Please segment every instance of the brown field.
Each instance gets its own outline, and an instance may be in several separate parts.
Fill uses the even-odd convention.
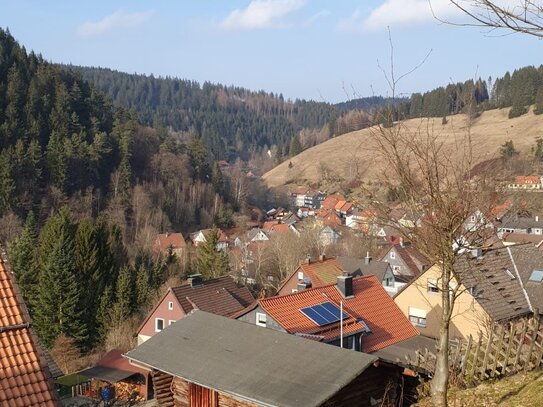
[[[291,184],[315,184],[320,181],[324,168],[345,180],[358,176],[366,180],[374,178],[384,171],[372,146],[372,129],[364,129],[333,138],[321,144],[306,150],[269,171],[262,177],[269,187],[274,187]],[[543,115],[534,115],[531,111],[518,118],[508,119],[508,109],[498,109],[484,112],[473,121],[470,129],[474,154],[475,163],[499,157],[499,147],[506,141],[512,139],[516,149],[523,153],[529,152],[537,137],[543,137]],[[463,115],[447,116],[448,124],[442,125],[442,118],[420,119],[412,119],[404,122],[406,131],[412,134],[431,132],[441,138],[451,151],[457,151],[466,138],[468,131],[467,116]],[[293,165],[289,169],[289,161]]]

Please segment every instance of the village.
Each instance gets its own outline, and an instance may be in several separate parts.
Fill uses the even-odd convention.
[[[176,231],[159,234],[154,241],[154,254],[182,259],[213,236],[216,252],[228,255],[230,274],[213,277],[191,273],[181,285],[169,287],[134,333],[138,345],[132,350],[111,349],[94,365],[65,376],[29,331],[29,318],[9,270],[9,263],[1,264],[2,319],[19,327],[10,340],[25,338],[26,350],[8,350],[15,363],[43,363],[52,377],[34,377],[31,383],[14,382],[10,390],[14,396],[33,385],[35,398],[45,397],[50,385],[61,397],[63,405],[89,405],[89,401],[111,405],[186,406],[343,406],[408,405],[416,399],[417,386],[431,378],[440,323],[440,266],[429,261],[405,235],[379,217],[380,207],[359,205],[339,194],[327,194],[302,185],[291,191],[289,208],[251,209],[257,214],[244,229],[203,229],[187,235]],[[474,383],[541,366],[543,352],[543,334],[539,327],[540,312],[543,308],[543,217],[519,213],[511,198],[517,191],[543,191],[541,177],[518,176],[504,188],[510,196],[486,210],[477,210],[463,222],[466,243],[457,251],[456,271],[458,292],[450,324],[450,346],[451,370]],[[308,255],[283,274],[262,265],[265,251],[278,239],[286,239],[285,252],[310,229],[318,255]],[[429,214],[408,212],[398,205],[387,209],[387,217],[408,228],[427,222]],[[363,238],[363,256],[348,256],[338,249],[342,240],[354,237]]]

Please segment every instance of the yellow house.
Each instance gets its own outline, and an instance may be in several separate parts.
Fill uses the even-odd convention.
[[[513,251],[520,251],[515,248],[506,247],[482,252],[469,252],[459,256],[455,265],[455,271],[459,281],[458,297],[455,302],[450,327],[450,338],[466,338],[471,335],[476,337],[481,331],[484,335],[493,324],[509,321],[530,314],[532,310],[529,295],[525,288],[525,276],[529,271],[521,261],[515,261]],[[397,294],[394,299],[398,306],[422,335],[435,338],[439,335],[439,327],[441,316],[441,293],[439,289],[441,271],[440,266],[434,265],[420,275]]]

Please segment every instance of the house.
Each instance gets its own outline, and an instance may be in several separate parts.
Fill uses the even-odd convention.
[[[272,236],[278,234],[276,235],[281,235],[287,233],[293,233],[297,235],[298,237],[299,233],[299,232],[294,225],[294,224],[281,223],[281,224],[272,225],[269,230],[269,235]]]
[[[265,232],[261,229],[257,228],[252,228],[254,229],[250,229],[247,233],[247,241],[250,242],[269,241],[269,238]]]
[[[308,256],[281,285],[278,291],[277,295],[284,295],[297,292],[303,289],[313,287],[318,287],[335,282],[337,277],[343,274],[344,270],[339,262],[334,258],[327,258],[322,254],[317,260],[313,260]]]
[[[399,239],[400,243],[392,244],[379,260],[387,262],[391,265],[394,275],[410,280],[417,276],[422,272],[430,265],[427,258],[408,242],[404,242],[403,239]]]
[[[338,215],[342,218],[346,218],[346,216],[350,214],[354,208],[353,204],[350,202],[343,200],[341,200],[336,203],[334,209]]]
[[[315,216],[315,210],[311,208],[303,207],[299,207],[296,214],[299,217],[297,218],[303,219],[310,216]]]
[[[403,390],[400,386],[403,369],[391,364],[378,361],[377,357],[360,352],[353,352],[290,335],[200,311],[195,311],[189,315],[125,355],[131,363],[148,368],[154,377],[155,395],[159,404],[176,407],[226,406],[249,407],[264,406],[295,407],[333,406],[337,407],[352,406],[396,405]]]
[[[532,314],[536,308],[543,305],[543,253],[532,245],[519,245],[482,251],[477,249],[463,253],[456,261],[455,270],[458,280],[450,284],[459,294],[455,304],[450,326],[451,337],[467,338],[470,334],[475,337],[481,332],[485,333],[494,324],[507,322]],[[436,338],[439,333],[441,298],[439,283],[441,272],[439,265],[434,265],[419,276],[398,293],[394,300],[400,308],[423,335]]]
[[[185,249],[186,245],[185,241],[181,233],[170,233],[166,232],[168,233],[159,234],[155,240],[154,243],[153,249],[155,253],[165,255],[169,254],[170,249],[174,255],[181,256],[184,249]]]
[[[191,240],[194,246],[197,247],[201,244],[206,242],[207,236],[211,233],[212,229],[203,229],[190,235]],[[229,241],[228,237],[221,229],[217,229],[219,232],[219,238],[216,247],[217,251],[225,251],[228,247]]]
[[[493,221],[489,216],[485,216],[483,212],[477,209],[465,220],[464,225],[464,232],[476,232],[480,231],[485,228],[492,229],[495,227]]]
[[[341,237],[340,233],[335,229],[327,225],[326,224],[319,232],[319,239],[322,245],[325,246],[329,246],[329,245],[338,243],[340,241]]]
[[[500,224],[497,229],[498,236],[501,237],[506,234],[514,233],[517,234],[534,235],[543,236],[543,217],[537,215],[532,217],[507,216],[503,218]]]
[[[236,315],[236,319],[305,338],[368,353],[374,352],[396,343],[410,338],[419,334],[402,312],[383,288],[380,281],[374,276],[363,276],[357,277],[342,275],[337,277],[335,283],[313,288],[305,289],[296,293],[260,299],[255,304]]]
[[[94,393],[85,395],[92,398],[99,398],[100,390],[107,386],[114,389],[115,398],[127,400],[131,397],[135,397],[138,401],[145,401],[153,398],[153,390],[152,379],[149,370],[131,364],[128,360],[122,356],[122,352],[115,349],[105,354],[98,362],[95,366],[78,372],[77,374],[91,379],[91,392]]]
[[[336,259],[340,264],[342,269],[350,275],[356,276],[357,275],[374,275],[380,282],[389,295],[394,296],[407,282],[399,276],[394,275],[391,267],[388,262],[380,261],[373,261],[369,254],[363,259],[345,256],[337,256]]]
[[[332,194],[334,195],[329,195],[325,197],[321,204],[321,208],[328,209],[326,210],[334,209],[339,201],[345,201],[345,197],[343,195],[337,194]]]
[[[60,407],[60,403],[46,359],[41,351],[37,338],[31,326],[31,320],[14,279],[6,264],[0,258],[0,398],[0,406],[25,407],[29,406],[42,407]]]
[[[333,227],[337,227],[342,225],[342,220],[337,214],[334,209],[325,209],[321,208],[316,214],[316,218],[320,223],[324,225]]]
[[[350,228],[357,230],[361,230],[364,223],[363,212],[361,209],[355,208],[346,216],[345,221],[345,225]]]
[[[292,194],[293,202],[295,207],[306,207],[312,209],[316,209],[320,208],[322,202],[325,198],[324,194],[320,192],[307,187],[302,186],[295,189]]]
[[[177,287],[170,288],[140,326],[137,333],[138,337],[138,343],[142,343],[176,321],[184,317],[194,309],[198,309],[223,316],[231,316],[254,302],[254,298],[248,288],[243,286],[238,286],[230,276],[226,276],[208,280],[202,280],[201,276],[195,275],[190,277],[188,283]]]
[[[543,177],[539,176],[516,176],[513,183],[508,184],[508,189],[519,190],[538,190],[542,188],[543,182]]]

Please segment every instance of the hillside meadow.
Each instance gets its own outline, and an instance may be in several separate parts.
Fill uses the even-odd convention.
[[[427,118],[406,120],[402,123],[403,129],[414,137],[417,134],[433,134],[443,141],[448,151],[453,155],[461,151],[469,133],[471,137],[473,150],[474,164],[494,158],[499,157],[499,148],[505,141],[512,140],[516,149],[524,153],[529,153],[537,137],[543,137],[543,115],[534,115],[532,111],[520,117],[512,119],[508,118],[509,108],[485,111],[469,124],[468,117],[464,114],[448,116],[446,124],[442,125],[442,118]],[[360,178],[365,181],[372,180],[381,175],[385,169],[378,158],[373,141],[377,128],[368,128],[339,136],[304,151],[298,155],[286,160],[262,176],[269,187],[275,187],[292,184],[317,184],[325,173],[331,173],[335,176],[344,179]]]

